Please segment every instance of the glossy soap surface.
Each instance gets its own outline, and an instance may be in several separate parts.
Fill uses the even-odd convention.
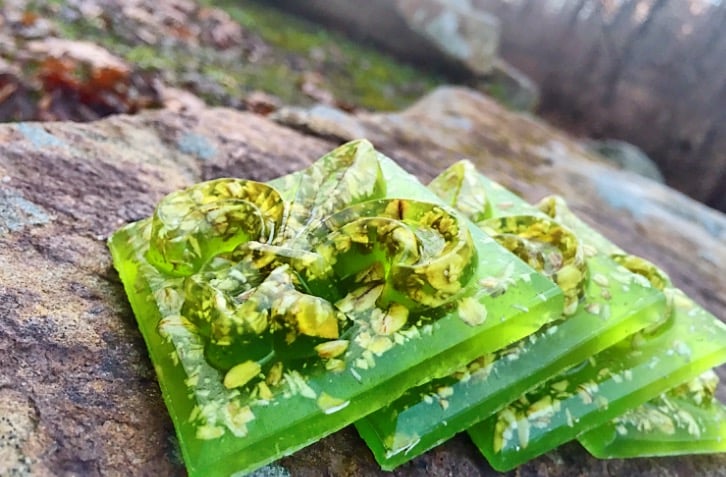
[[[266,184],[240,179],[218,179],[170,194],[157,207],[154,216],[122,228],[110,238],[110,248],[152,358],[190,475],[225,475],[253,469],[307,445],[385,405],[414,385],[445,375],[485,352],[494,352],[530,334],[557,317],[564,306],[561,290],[496,242],[363,140],[335,149],[307,169]],[[506,294],[495,293],[486,283],[506,280]]]
[[[552,376],[646,327],[659,321],[666,308],[666,300],[662,292],[625,270],[605,253],[596,248],[602,238],[560,205],[560,215],[566,214],[567,227],[551,217],[478,174],[470,163],[462,162],[451,167],[432,183],[431,188],[495,237],[519,253],[536,268],[562,283],[563,270],[580,260],[582,273],[576,283],[566,283],[576,304],[574,311],[564,310],[559,320],[503,350],[481,356],[451,375],[410,390],[395,402],[357,422],[357,427],[383,469],[392,469],[486,418]],[[578,251],[570,253],[572,259],[568,265],[568,250],[564,245],[569,240]],[[610,289],[625,281],[630,289],[613,293]],[[559,254],[548,263],[540,258],[543,253]]]
[[[656,398],[628,411],[609,422],[578,437],[579,442],[593,455],[599,458],[621,458],[726,452],[726,406],[715,399],[714,395],[719,378],[710,370],[702,375],[660,395]]]
[[[687,397],[669,400],[667,424],[661,418],[663,404],[650,400],[695,378],[726,360],[726,326],[679,291],[663,283],[671,307],[659,324],[648,328],[587,359],[527,393],[487,420],[469,429],[469,435],[493,467],[499,470],[509,470],[584,433],[590,437],[583,440],[595,455],[632,457],[654,455],[674,455],[698,448],[718,452],[724,448],[700,440],[702,435],[711,434],[717,442],[723,431],[722,426],[688,425],[702,416],[720,417],[720,406],[702,407],[699,413],[685,402],[694,400]],[[667,433],[650,432],[644,440],[628,429],[630,425],[644,429],[671,427],[677,429],[679,438],[690,432],[692,442],[681,447],[667,443],[672,437]],[[605,449],[610,445],[613,427],[620,432],[622,446],[619,451],[610,452]],[[654,273],[653,284],[662,280]],[[644,413],[635,409],[645,404]],[[626,456],[623,447],[630,448]],[[659,412],[647,412],[654,408]]]

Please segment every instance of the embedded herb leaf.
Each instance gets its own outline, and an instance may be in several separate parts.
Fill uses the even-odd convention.
[[[467,160],[462,160],[453,165],[429,183],[428,187],[449,205],[455,208],[466,217],[475,223],[488,218],[491,214],[491,208],[488,201],[486,190],[478,180],[478,175],[473,164]]]
[[[285,191],[285,198],[290,206],[279,233],[280,240],[299,239],[305,235],[305,230],[327,216],[348,206],[367,200],[384,197],[386,189],[378,158],[379,154],[367,140],[358,140],[346,144],[327,154],[303,171],[272,181],[271,184]]]

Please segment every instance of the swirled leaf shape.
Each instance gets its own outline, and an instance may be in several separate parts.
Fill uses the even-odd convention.
[[[500,201],[496,207],[490,199],[487,189],[494,189],[493,185],[484,180],[470,161],[464,160],[456,163],[443,172],[428,185],[441,199],[458,210],[492,236],[501,244],[514,253],[531,266],[551,278],[562,288],[566,298],[566,316],[575,312],[581,294],[586,273],[584,251],[579,238],[560,220],[570,212],[563,203],[554,200],[544,203],[540,209],[553,218],[544,217],[532,206],[525,214],[509,208],[522,201],[515,197],[513,201]],[[503,206],[503,202],[508,202],[507,206]]]
[[[233,179],[217,179],[174,192],[165,197],[156,208],[152,220],[150,246],[145,258],[163,273],[178,276],[187,276],[196,272],[216,254],[231,250],[239,244],[248,241],[270,242],[281,223],[285,210],[285,204],[277,191],[268,185],[252,181]]]
[[[551,278],[561,287],[566,298],[565,314],[570,315],[575,312],[582,292],[586,271],[584,255],[579,239],[571,230],[555,221],[533,215],[521,215],[489,219],[481,224],[497,241],[534,268]]]
[[[379,199],[385,190],[378,158],[368,143],[347,145],[316,162],[312,167],[277,183],[287,187],[287,201],[273,186],[239,179],[216,179],[171,194],[162,200],[153,215],[148,261],[163,273],[185,276],[185,301],[181,312],[205,341],[205,356],[212,365],[236,377],[245,369],[245,379],[225,377],[225,386],[240,387],[256,382],[271,369],[303,365],[289,360],[318,357],[317,349],[328,340],[338,340],[351,321],[342,310],[353,311],[344,301],[349,289],[354,297],[362,290],[377,290],[373,304],[391,316],[402,316],[395,329],[402,329],[411,314],[446,305],[455,298],[470,279],[476,266],[476,251],[467,225],[439,205],[403,199]],[[357,312],[375,310],[358,308]]]
[[[571,229],[577,229],[581,221],[573,211],[568,206],[564,199],[558,195],[546,196],[538,202],[535,206],[540,211],[553,220]],[[611,255],[618,254],[624,254],[625,252],[595,230],[589,228],[585,234],[587,243],[583,247],[586,253],[591,255],[598,252]]]
[[[650,262],[640,257],[631,254],[615,253],[610,256],[611,258],[626,269],[641,276],[655,288],[662,291],[673,287],[670,279],[664,271]]]
[[[399,199],[384,199],[357,204],[327,218],[315,232],[315,247],[333,266],[338,280],[345,281],[353,278],[352,287],[382,284],[380,304],[399,303],[412,310],[441,306],[451,301],[471,278],[476,262],[476,251],[467,225],[440,205]]]

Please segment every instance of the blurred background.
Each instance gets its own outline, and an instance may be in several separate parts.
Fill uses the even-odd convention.
[[[715,208],[726,211],[726,6],[719,0],[368,0],[249,1],[165,0],[152,3],[139,0],[0,0],[0,121],[53,120],[89,121],[109,114],[128,113],[190,100],[186,93],[208,104],[255,110],[266,115],[282,105],[325,104],[348,112],[401,109],[437,85],[457,82],[483,91],[512,108],[537,114],[581,139],[592,150],[675,188]]]
[[[600,138],[622,138],[637,145],[656,161],[669,184],[720,210],[726,210],[726,6],[719,0],[474,0],[502,21],[500,54],[528,75],[540,86],[542,96],[538,111],[549,120],[575,133]]]

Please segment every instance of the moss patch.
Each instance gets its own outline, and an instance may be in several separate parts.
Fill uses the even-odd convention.
[[[170,85],[189,89],[212,105],[237,106],[250,91],[262,90],[277,96],[287,104],[305,105],[313,103],[315,95],[332,96],[342,105],[377,110],[393,110],[403,108],[437,85],[443,83],[444,79],[402,63],[372,48],[360,45],[340,34],[327,31],[316,25],[261,4],[228,0],[214,2],[202,0],[200,5],[224,9],[243,28],[244,37],[242,45],[222,51],[202,46],[193,46],[181,41],[170,41],[163,44],[148,44],[128,37],[117,22],[125,19],[115,17],[109,25],[100,17],[87,19],[81,15],[57,15],[64,7],[51,2],[39,8],[41,15],[49,19],[62,18],[67,20],[57,22],[57,31],[62,37],[96,42],[142,69],[156,72]]]
[[[303,73],[313,71],[320,74],[322,87],[333,93],[335,97],[347,103],[371,109],[382,110],[399,109],[409,104],[433,87],[444,82],[443,78],[402,63],[372,48],[358,44],[340,34],[323,29],[319,26],[282,12],[274,8],[254,3],[225,0],[214,3],[224,9],[245,28],[257,34],[278,53],[285,54],[291,62],[278,61],[278,68],[281,63],[297,63],[298,68],[290,68],[291,79],[301,84]]]

